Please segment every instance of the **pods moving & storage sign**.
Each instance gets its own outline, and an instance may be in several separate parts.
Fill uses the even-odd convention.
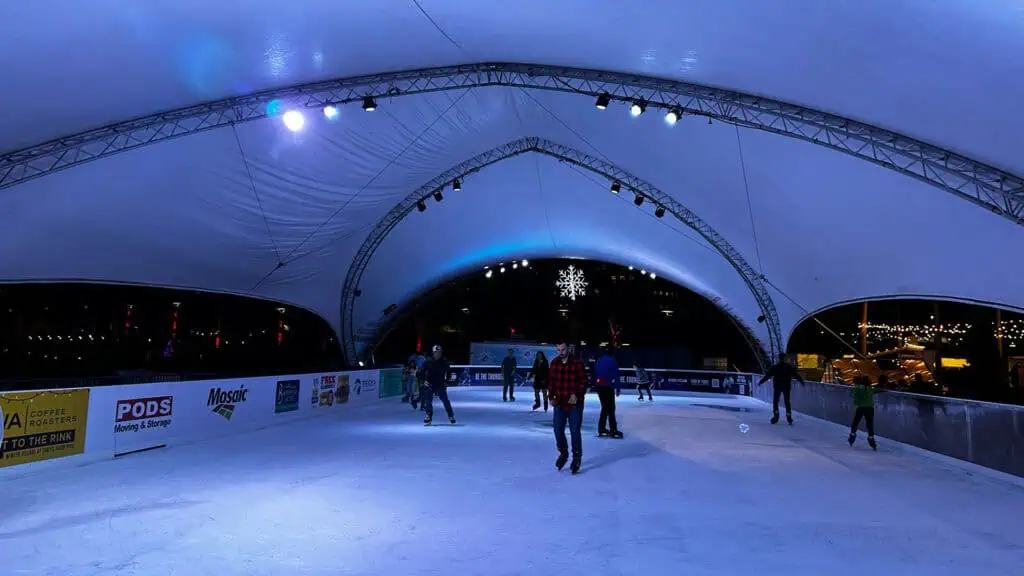
[[[3,423],[0,433],[0,467],[5,467],[74,455],[83,453],[85,446],[87,417],[89,402],[89,389],[55,392],[34,392],[7,394],[0,394],[0,417]]]

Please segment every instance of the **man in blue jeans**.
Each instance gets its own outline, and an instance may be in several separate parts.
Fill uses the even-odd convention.
[[[562,342],[556,345],[557,356],[549,365],[549,398],[553,407],[553,422],[556,445],[559,455],[556,461],[556,467],[561,470],[569,458],[569,446],[566,440],[565,431],[566,424],[569,424],[572,455],[571,472],[576,475],[581,468],[582,450],[582,439],[581,430],[585,391],[587,382],[582,363],[570,356],[566,344]]]

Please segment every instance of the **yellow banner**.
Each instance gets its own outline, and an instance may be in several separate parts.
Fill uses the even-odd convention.
[[[3,423],[0,433],[0,468],[84,453],[85,446],[87,417],[89,402],[89,389],[53,392],[35,392],[0,394],[0,419]]]

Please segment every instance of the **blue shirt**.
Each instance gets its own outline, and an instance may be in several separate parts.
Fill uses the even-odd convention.
[[[595,372],[595,382],[597,386],[620,388],[621,384],[619,367],[614,357],[610,354],[604,354],[596,361],[594,370]]]

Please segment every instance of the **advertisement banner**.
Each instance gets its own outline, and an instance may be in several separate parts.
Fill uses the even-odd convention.
[[[402,386],[403,370],[400,368],[379,369],[380,378],[379,387],[379,399],[402,396]]]
[[[313,407],[320,407],[327,408],[331,407],[335,404],[338,376],[333,374],[328,375],[324,375],[313,378],[311,403]]]
[[[121,399],[116,402],[114,414],[114,428],[115,456],[166,446],[169,430],[172,423],[174,403],[173,396],[167,395]]]
[[[55,392],[36,392],[0,394],[0,418],[3,424],[0,430],[0,468],[80,454],[84,453],[89,401],[89,389]]]
[[[354,403],[364,403],[372,401],[375,402],[379,400],[379,370],[363,370],[349,373],[350,393],[350,401]]]
[[[522,368],[528,368],[532,366],[538,352],[543,352],[549,360],[557,356],[555,345],[490,342],[472,342],[470,346],[470,364],[476,366],[486,366],[490,365],[499,366],[511,348],[517,361],[518,366]]]
[[[275,414],[297,411],[299,407],[300,389],[300,380],[296,379],[277,381],[275,401]]]
[[[712,371],[665,370],[647,369],[652,379],[653,388],[671,391],[684,391],[718,393],[736,395],[750,395],[753,375],[747,374]],[[469,365],[453,365],[448,375],[449,386],[500,386],[504,383],[500,367]],[[516,386],[533,387],[532,377],[529,377],[530,369],[518,368],[514,377]],[[623,388],[634,388],[637,380],[633,369],[621,369],[621,375]]]
[[[236,410],[244,409],[248,399],[249,389],[243,384],[235,388],[227,388],[223,389],[219,387],[210,388],[207,398],[207,407],[211,413],[230,421],[235,414]]]

